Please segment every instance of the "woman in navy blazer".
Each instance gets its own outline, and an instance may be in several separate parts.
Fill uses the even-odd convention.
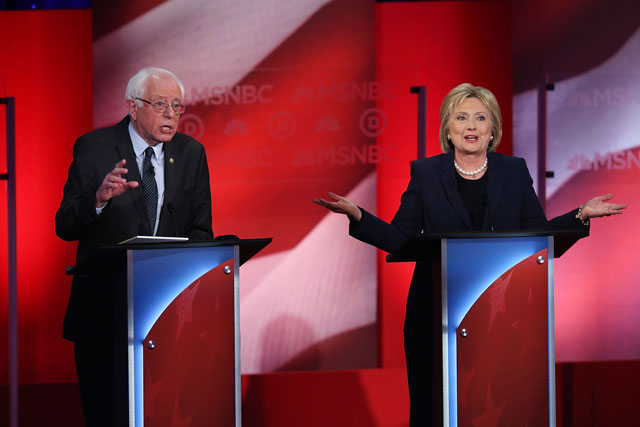
[[[532,180],[524,160],[495,152],[502,135],[502,118],[497,100],[489,90],[464,83],[452,89],[442,102],[441,111],[440,143],[443,154],[412,162],[410,183],[402,196],[400,206],[390,224],[378,218],[344,197],[329,192],[329,200],[315,198],[314,202],[334,212],[345,214],[350,218],[349,232],[353,237],[391,253],[396,251],[411,236],[421,233],[438,233],[476,231],[536,229],[588,229],[590,218],[620,214],[626,205],[605,203],[614,196],[610,194],[596,197],[572,211],[551,220],[547,219],[532,186]],[[430,283],[432,276],[431,263],[417,262],[408,295],[404,328],[404,340],[411,405],[411,426],[429,426],[440,417],[430,407],[434,390],[432,330],[440,322],[435,316],[431,289],[424,284]]]

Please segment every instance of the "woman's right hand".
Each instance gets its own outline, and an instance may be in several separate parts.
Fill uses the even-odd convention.
[[[328,197],[334,201],[325,200],[321,198],[311,200],[315,203],[332,211],[333,212],[347,215],[351,219],[359,222],[363,214],[358,206],[350,200],[329,191]]]

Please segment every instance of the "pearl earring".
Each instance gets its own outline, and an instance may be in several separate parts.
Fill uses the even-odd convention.
[[[449,134],[447,134],[447,139],[450,140],[451,140],[451,138]]]
[[[493,140],[494,138],[494,137],[492,134],[490,137],[490,140]]]

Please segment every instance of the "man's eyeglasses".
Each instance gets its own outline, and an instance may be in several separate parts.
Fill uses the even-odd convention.
[[[160,100],[152,102],[141,98],[134,98],[144,102],[150,105],[153,110],[160,113],[164,113],[170,105],[176,114],[182,114],[186,111],[186,106],[181,103],[169,103]]]

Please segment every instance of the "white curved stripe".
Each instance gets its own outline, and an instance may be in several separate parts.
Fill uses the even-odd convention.
[[[338,334],[376,322],[377,279],[376,268],[376,249],[348,236],[348,220],[342,215],[330,213],[291,251],[252,260],[241,268],[241,331],[242,373],[272,372],[301,352],[319,342]],[[371,212],[375,212],[376,188],[376,176],[374,171],[362,181],[347,196]]]

